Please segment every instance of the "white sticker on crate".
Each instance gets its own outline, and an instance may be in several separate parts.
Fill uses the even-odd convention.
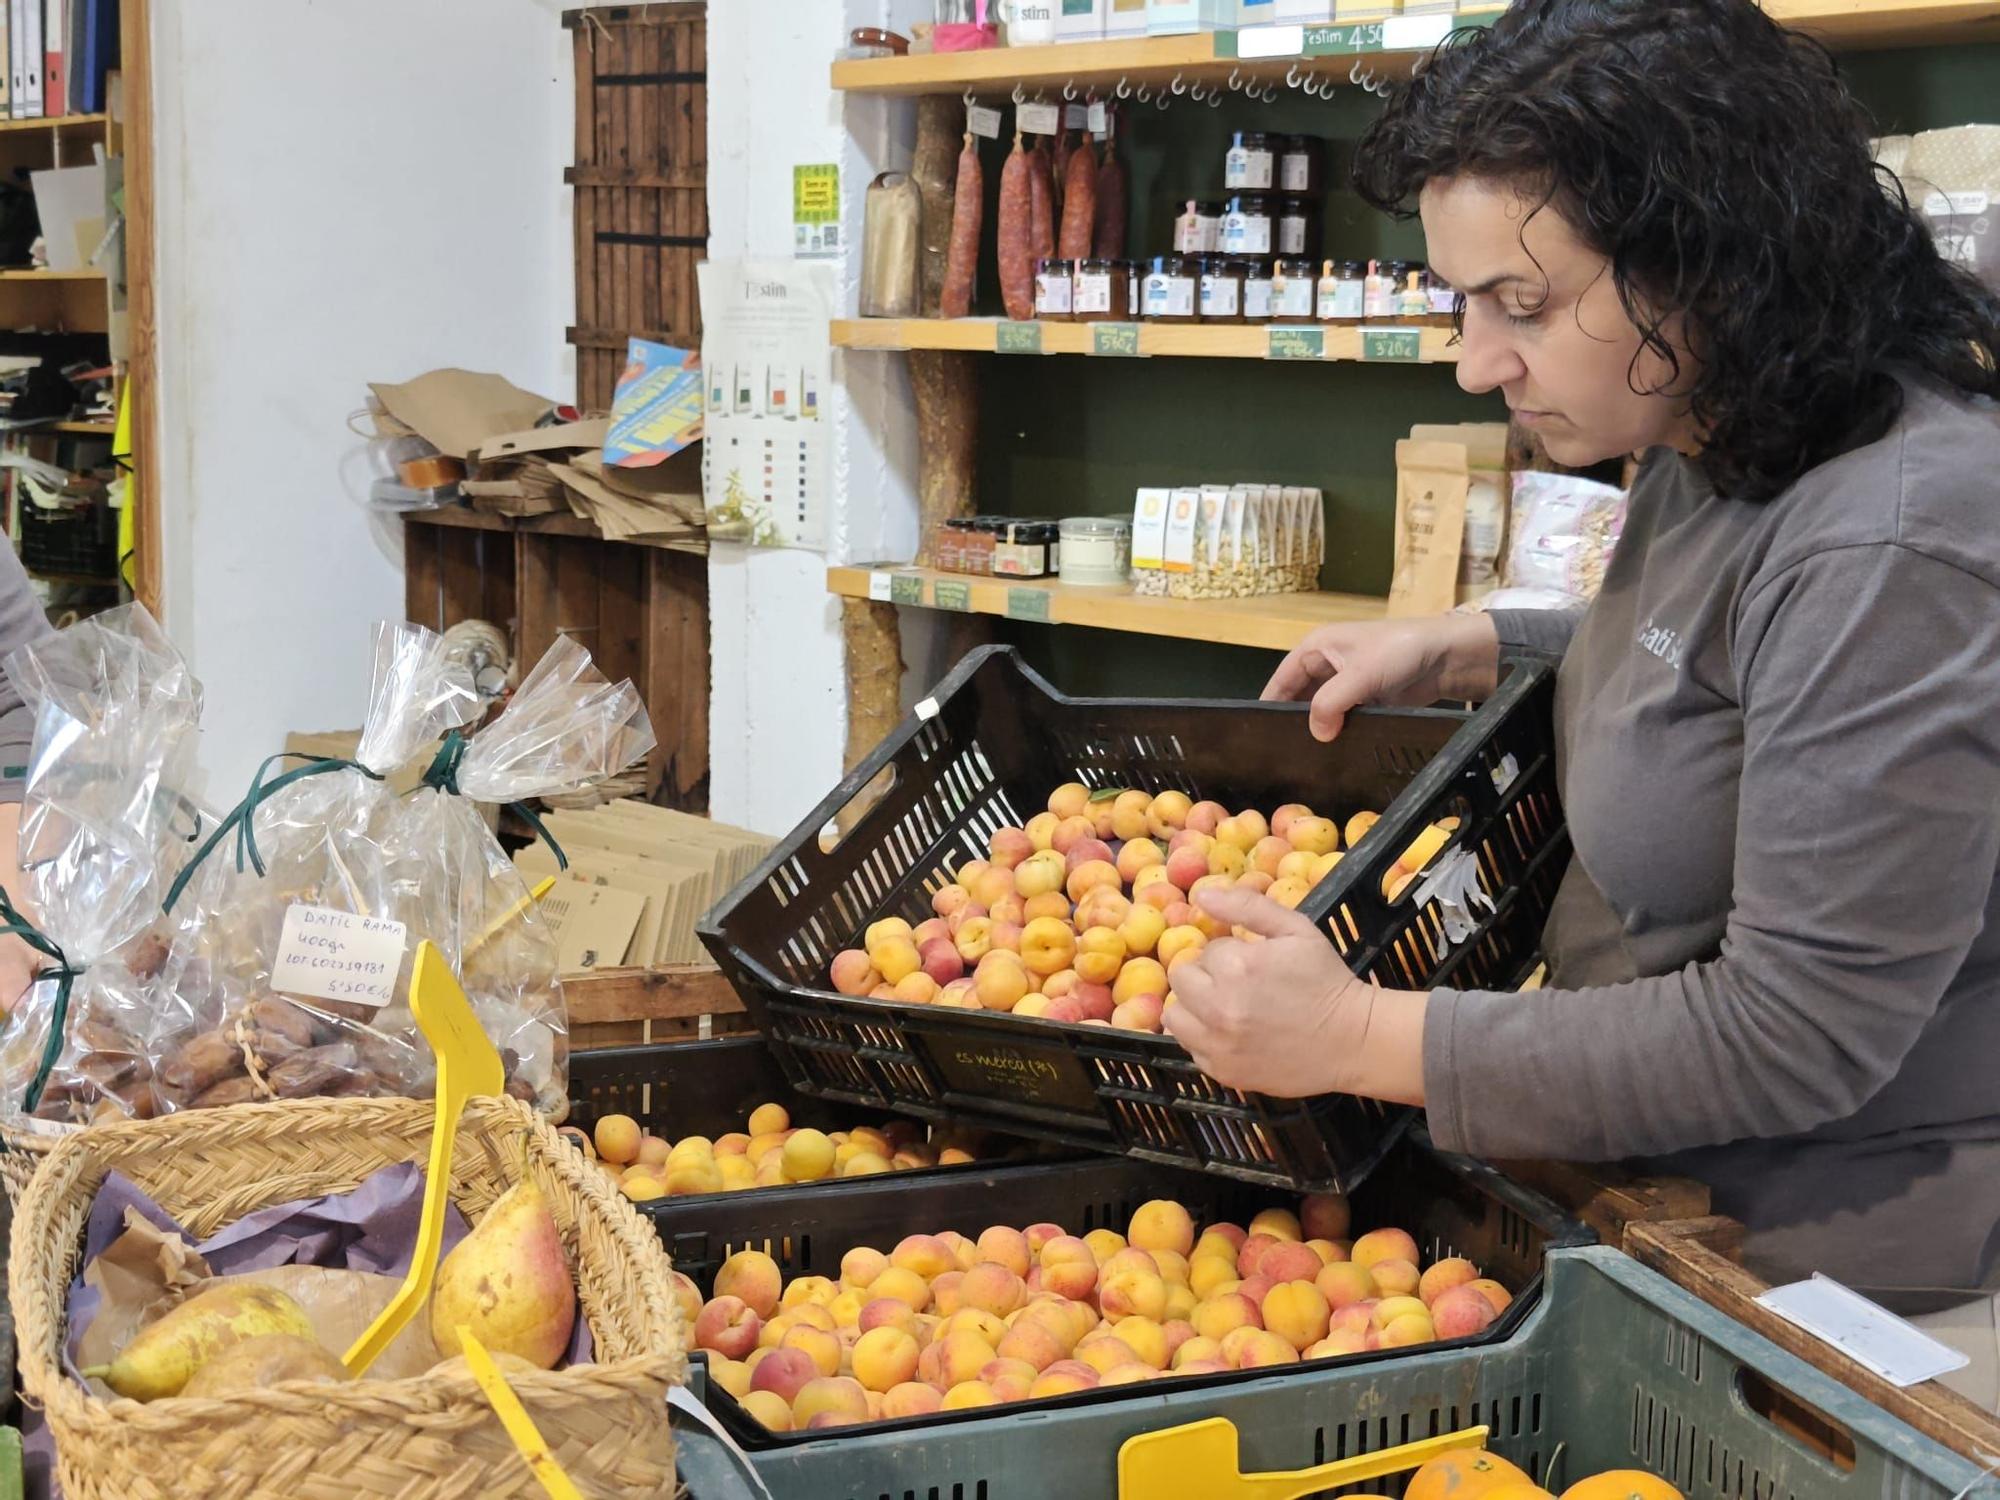
[[[921,720],[927,721],[937,716],[939,709],[938,701],[934,698],[925,698],[917,703],[914,708],[915,715]]]
[[[273,991],[379,1007],[391,1002],[407,941],[407,929],[403,923],[295,902],[286,909],[270,981]]]
[[[1481,906],[1489,913],[1495,910],[1495,903],[1480,883],[1476,857],[1470,849],[1461,848],[1448,854],[1436,864],[1417,888],[1413,900],[1418,907],[1435,901],[1448,940],[1454,944],[1466,941],[1476,931],[1479,920],[1474,909]]]
[[[1900,1387],[1911,1386],[1967,1366],[1969,1358],[1835,1280],[1817,1272],[1810,1280],[1772,1288],[1757,1297],[1758,1303],[1850,1356],[1884,1379]]]
[[[1497,792],[1504,794],[1519,776],[1519,765],[1517,759],[1512,753],[1504,755],[1500,764],[1491,769],[1490,776]]]

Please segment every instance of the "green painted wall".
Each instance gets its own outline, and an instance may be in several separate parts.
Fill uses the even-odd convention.
[[[1451,366],[1379,367],[1187,360],[992,359],[985,366],[979,487],[982,509],[1010,514],[1128,514],[1136,487],[1244,480],[1317,485],[1328,495],[1328,555],[1324,587],[1381,594],[1387,587],[1392,541],[1395,442],[1414,421],[1501,420],[1505,408],[1496,397],[1472,398],[1457,388]],[[1233,95],[1217,110],[1178,101],[1170,110],[1130,109],[1123,148],[1133,182],[1130,254],[1157,254],[1169,245],[1171,219],[1185,197],[1222,198],[1222,163],[1231,130],[1248,128],[1329,136],[1328,181],[1344,184],[1352,149],[1374,106],[1360,90],[1346,86],[1332,103],[1311,103],[1287,94],[1271,105],[1247,105]],[[1081,629],[1057,629],[1001,622],[1001,632],[1064,690],[1082,694],[1254,696],[1278,658],[1270,652]],[[1885,132],[1909,132],[1971,121],[2000,122],[2000,45],[1846,55],[1841,65]],[[1325,205],[1326,254],[1422,258],[1420,229],[1386,220],[1343,191],[1330,194]],[[998,152],[989,146],[988,180],[998,181]]]

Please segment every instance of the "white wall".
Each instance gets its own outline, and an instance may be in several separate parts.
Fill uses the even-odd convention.
[[[716,817],[774,834],[786,833],[842,775],[846,709],[838,601],[825,593],[826,564],[913,557],[916,539],[914,423],[905,362],[897,356],[834,351],[832,510],[827,554],[717,546],[710,561],[713,698],[711,708],[711,806]],[[829,65],[853,26],[907,24],[932,13],[927,0],[723,0],[708,7],[709,257],[788,256],[792,250],[791,184],[794,165],[839,162],[846,244],[855,245],[866,184],[881,169],[908,169],[915,109],[909,101],[843,97],[829,88]],[[852,315],[859,257],[851,254],[835,266],[843,308]]]
[[[287,730],[358,726],[366,697],[368,621],[404,614],[398,534],[358,508],[357,441],[343,425],[373,380],[401,380],[445,364],[498,372],[529,389],[567,401],[575,386],[562,335],[573,305],[566,165],[571,158],[570,42],[557,0],[171,0],[154,6],[165,622],[208,689],[204,750],[212,801],[233,800],[257,759],[280,748]]]

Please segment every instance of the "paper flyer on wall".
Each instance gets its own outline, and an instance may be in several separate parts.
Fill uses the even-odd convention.
[[[703,328],[701,363],[706,393],[703,483],[708,532],[711,540],[734,540],[762,547],[825,548],[828,434],[822,411],[831,376],[829,325],[835,295],[829,266],[759,260],[704,262],[698,268]]]

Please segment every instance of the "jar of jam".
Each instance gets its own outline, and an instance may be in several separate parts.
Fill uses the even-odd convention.
[[[1265,257],[1273,254],[1276,199],[1263,194],[1242,194],[1229,200],[1222,224],[1221,252],[1232,257]]]
[[[995,518],[980,516],[964,518],[959,544],[960,572],[984,576],[992,574],[996,540]]]
[[[1370,261],[1367,266],[1364,281],[1364,317],[1370,320],[1395,318],[1397,310],[1396,300],[1401,283],[1401,275],[1406,263],[1398,261]]]
[[[1397,316],[1401,321],[1420,323],[1427,318],[1429,311],[1429,297],[1424,285],[1424,272],[1417,267],[1405,271],[1403,285],[1397,294]]]
[[[1036,319],[1064,322],[1072,321],[1074,264],[1071,259],[1050,257],[1038,260],[1034,308]]]
[[[1174,221],[1173,250],[1180,255],[1199,255],[1213,253],[1220,248],[1223,204],[1207,201],[1187,200],[1180,215]]]
[[[1144,261],[1127,259],[1115,263],[1122,271],[1127,281],[1128,288],[1127,301],[1128,317],[1139,317],[1143,303],[1143,287],[1146,268]]]
[[[1041,579],[1058,571],[1060,555],[1060,529],[1056,522],[1044,519],[1007,522],[996,547],[993,563],[994,576]]]
[[[1261,261],[1243,262],[1242,310],[1243,320],[1248,323],[1262,323],[1273,319],[1274,279],[1271,267]]]
[[[954,572],[964,572],[965,556],[963,542],[967,527],[966,518],[949,518],[934,528],[932,539],[932,563],[937,569]]]
[[[1277,215],[1275,250],[1281,257],[1316,259],[1319,251],[1318,210],[1316,202],[1305,199],[1283,199]]]
[[[1456,321],[1458,297],[1454,288],[1433,272],[1427,278],[1428,315],[1426,321],[1430,326],[1453,327]]]
[[[1262,132],[1235,132],[1225,159],[1225,187],[1232,191],[1260,190],[1266,192],[1275,186],[1277,165],[1276,138]]]
[[[1270,319],[1277,322],[1309,322],[1315,319],[1315,265],[1308,259],[1281,258],[1275,264],[1272,277]]]
[[[1353,261],[1338,263],[1326,261],[1319,279],[1316,303],[1316,316],[1321,322],[1357,323],[1363,320],[1366,311],[1367,269],[1361,262]]]
[[[1149,263],[1143,283],[1142,316],[1151,321],[1192,323],[1200,320],[1198,305],[1198,272],[1194,261],[1179,255],[1154,257]]]
[[[1129,275],[1124,262],[1106,258],[1087,258],[1076,261],[1073,285],[1072,313],[1074,322],[1124,321],[1130,316]]]
[[[1234,324],[1242,322],[1244,262],[1211,256],[1200,263],[1200,301],[1201,321],[1205,323]]]
[[[1302,135],[1288,135],[1280,138],[1278,148],[1278,190],[1287,195],[1320,196],[1324,190],[1324,144],[1319,138]]]

